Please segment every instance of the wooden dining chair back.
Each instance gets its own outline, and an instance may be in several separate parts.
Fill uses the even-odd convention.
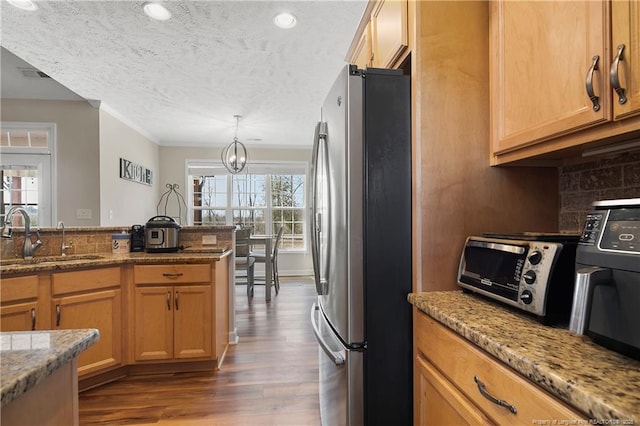
[[[252,298],[254,290],[254,269],[255,259],[251,255],[251,249],[250,240],[251,228],[236,229],[235,252],[235,270],[236,284],[247,284],[247,296]],[[244,279],[246,280],[238,282],[237,278]],[[238,272],[240,271],[244,271],[240,274]]]
[[[279,279],[278,264],[277,259],[279,248],[284,230],[284,226],[281,226],[278,231],[270,254],[258,252],[252,252],[255,262],[262,263],[271,262],[271,277],[268,278],[264,277],[265,285],[273,285],[278,295],[280,287]]]

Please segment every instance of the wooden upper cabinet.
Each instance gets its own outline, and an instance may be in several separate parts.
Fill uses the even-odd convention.
[[[610,42],[609,38],[608,1],[571,1],[549,2],[527,1],[490,1],[491,10],[490,69],[491,103],[491,128],[492,150],[495,155],[583,129],[610,120],[612,98],[609,93]],[[587,89],[589,80],[598,100],[595,108]]]
[[[351,63],[357,65],[357,68],[364,69],[373,65],[371,33],[371,25],[369,22],[366,26],[356,46],[353,54]]]
[[[371,16],[372,36],[373,66],[379,68],[392,68],[403,54],[408,48],[408,4],[407,0],[384,0],[377,4]]]
[[[614,120],[624,119],[629,116],[640,114],[640,2],[632,0],[616,0],[611,3],[612,23],[612,60],[611,71]],[[620,103],[621,96],[616,92],[614,85],[616,75],[620,88],[624,89],[622,98],[624,103]],[[622,55],[617,55],[622,47]]]

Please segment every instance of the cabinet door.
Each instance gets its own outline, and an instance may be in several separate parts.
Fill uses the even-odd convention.
[[[359,40],[355,50],[353,54],[351,63],[355,64],[358,68],[363,69],[367,68],[372,66],[372,51],[371,28],[371,23],[369,23],[364,30]]]
[[[212,331],[213,322],[211,286],[175,286],[174,291],[174,357],[177,359],[211,357],[212,353]]]
[[[136,361],[173,359],[173,287],[161,286],[163,287],[135,287],[135,309],[134,342],[135,353],[134,357]]]
[[[408,5],[407,0],[383,0],[373,13],[372,18],[373,66],[381,68],[391,68],[397,60],[405,51],[408,47],[408,22],[407,9]]]
[[[614,119],[621,119],[640,113],[640,2],[629,0],[617,0],[612,2],[612,56],[614,60],[612,66],[612,72],[617,72],[620,87],[624,89],[625,102],[621,104],[619,94],[612,90]],[[624,46],[620,61],[616,64],[615,60],[620,46]]]
[[[427,361],[418,356],[415,365],[415,391],[416,398],[414,412],[414,424],[421,425],[466,425],[493,424],[476,406],[467,399],[444,377]]]
[[[28,331],[36,329],[37,319],[37,302],[32,302],[11,304],[6,306],[0,307],[0,331],[4,332],[15,331]]]
[[[116,289],[77,295],[60,297],[52,299],[52,319],[55,329],[65,329],[94,328],[99,330],[100,338],[98,342],[78,356],[78,374],[81,375],[120,365],[122,361],[122,320],[121,305],[122,301],[121,290]]]
[[[490,66],[492,147],[493,154],[505,153],[514,149],[565,134],[609,120],[611,116],[611,99],[608,82],[609,66],[608,10],[606,1],[496,1],[490,2],[491,12]],[[599,108],[595,110],[586,89],[587,74],[594,62],[594,56],[598,56],[598,70],[594,71],[592,83],[594,92],[599,98]]]

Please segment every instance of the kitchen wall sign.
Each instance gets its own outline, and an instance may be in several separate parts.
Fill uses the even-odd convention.
[[[132,162],[123,158],[120,158],[120,178],[131,181],[151,186],[153,181],[153,172],[149,169],[145,167]]]

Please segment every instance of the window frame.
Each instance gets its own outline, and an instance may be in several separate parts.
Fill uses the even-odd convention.
[[[233,194],[234,177],[239,175],[230,174],[224,167],[220,161],[192,160],[186,159],[185,164],[185,178],[188,191],[188,225],[194,225],[194,213],[196,209],[205,210],[222,210],[223,206],[211,206],[204,208],[195,205],[192,177],[197,176],[225,175],[227,188],[226,225],[234,226],[234,211],[243,210],[263,210],[265,221],[265,233],[275,235],[278,229],[273,229],[273,215],[275,210],[299,210],[302,214],[302,224],[303,248],[280,248],[281,252],[292,253],[308,253],[310,248],[308,229],[308,219],[307,214],[309,199],[308,189],[309,185],[309,164],[305,161],[252,161],[240,175],[265,175],[265,206],[249,207],[234,206]],[[274,208],[272,204],[271,175],[303,175],[304,182],[302,192],[304,204],[300,207],[286,207],[278,206]],[[197,171],[202,169],[203,173]]]
[[[47,147],[0,147],[0,153],[3,165],[24,165],[36,167],[40,175],[38,193],[38,227],[52,227],[56,223],[57,217],[57,162],[56,158],[57,146],[57,127],[55,122],[26,122],[0,121],[0,127],[2,131],[20,130],[33,131],[47,131]]]

